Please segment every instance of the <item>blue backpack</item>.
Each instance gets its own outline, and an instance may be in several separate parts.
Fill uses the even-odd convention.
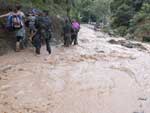
[[[23,27],[23,22],[21,16],[17,15],[10,15],[9,17],[8,15],[7,22],[7,29],[10,30],[14,30],[19,29]]]

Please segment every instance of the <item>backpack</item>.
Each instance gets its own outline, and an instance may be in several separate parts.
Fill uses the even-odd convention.
[[[26,20],[25,22],[25,26],[28,27],[29,27],[29,20]]]
[[[36,20],[35,24],[36,28],[40,29],[49,30],[51,28],[51,24],[50,21],[48,17],[40,17]]]
[[[80,25],[77,23],[72,23],[72,28],[74,32],[78,32],[80,28]]]
[[[71,28],[72,30],[71,26],[72,25],[68,23],[64,26],[63,30],[64,28],[64,33],[67,34],[67,33],[71,33]]]
[[[23,27],[23,24],[21,16],[17,15],[11,15],[8,17],[7,28],[10,30],[14,30],[19,29]]]
[[[79,33],[80,25],[77,23],[72,23],[72,31],[71,29],[72,35],[77,35],[78,31]]]
[[[29,19],[29,24],[30,26],[34,26],[35,24],[36,17],[34,16],[30,16]]]
[[[13,15],[12,18],[12,27],[15,29],[19,29],[23,27],[23,25],[22,18],[18,15]]]
[[[7,17],[7,21],[6,28],[10,31],[14,30],[13,29],[12,24],[12,15],[10,15]]]

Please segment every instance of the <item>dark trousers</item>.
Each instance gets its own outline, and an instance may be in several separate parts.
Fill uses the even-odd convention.
[[[35,46],[36,50],[37,53],[40,54],[40,51],[42,43],[42,36],[45,41],[46,47],[46,48],[49,54],[51,54],[51,46],[50,45],[51,33],[49,33],[49,36],[48,34],[46,38],[46,34],[38,33],[36,33],[35,37],[33,39],[33,45]]]
[[[64,37],[64,46],[69,47],[71,43],[71,34],[67,33],[69,34],[65,34]]]
[[[50,38],[47,38],[46,40],[45,38],[46,48],[49,54],[51,54],[51,49],[50,42]]]
[[[72,34],[71,39],[71,45],[73,42],[75,46],[76,45],[78,44],[77,38],[77,34]]]

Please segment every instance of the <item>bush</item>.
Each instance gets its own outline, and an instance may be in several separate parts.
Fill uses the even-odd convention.
[[[128,28],[125,26],[121,26],[119,27],[115,30],[115,32],[116,34],[121,36],[125,36],[127,34]]]
[[[128,28],[130,21],[130,20],[133,16],[134,12],[132,8],[126,4],[125,3],[123,4],[117,8],[117,9],[113,16],[112,26],[117,28],[118,27],[123,26],[127,26]]]
[[[141,8],[140,12],[137,13],[134,17],[131,22],[131,28],[135,29],[133,31],[133,32],[135,36],[136,36],[138,40],[141,39],[139,40],[143,40],[144,37],[148,37],[150,34],[150,12],[149,14],[150,10],[150,4],[143,4],[142,8]]]

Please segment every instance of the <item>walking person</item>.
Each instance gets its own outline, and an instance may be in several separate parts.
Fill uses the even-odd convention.
[[[25,27],[24,23],[25,15],[21,10],[22,6],[21,8],[21,5],[16,5],[15,14],[13,15],[17,17],[16,20],[16,24],[18,24],[18,28],[14,28],[16,33],[17,42],[16,43],[16,50],[17,52],[20,51],[21,47],[23,49],[25,47],[26,37]]]
[[[24,23],[23,22],[23,17],[25,17],[23,12],[20,11],[21,6],[20,8],[20,6],[16,6],[15,10],[14,11],[10,8],[8,13],[0,16],[0,18],[5,17],[7,17],[7,27],[10,31],[10,29],[14,31],[15,31],[16,35],[16,46],[15,48],[17,52],[20,51],[21,42],[23,39],[25,35]]]
[[[37,17],[35,22],[35,26],[37,30],[34,37],[33,38],[33,43],[36,49],[36,54],[40,54],[41,46],[42,42],[42,38],[44,39],[46,44],[46,48],[49,54],[51,54],[50,40],[51,38],[51,21],[48,15],[48,11],[43,11],[43,13],[42,13]]]
[[[65,24],[63,28],[64,40],[64,46],[69,47],[71,43],[71,31],[72,27],[71,24],[67,18],[65,21]]]
[[[78,33],[80,29],[80,24],[75,20],[73,20],[72,24],[71,37],[71,45],[73,42],[75,46],[76,45],[78,44],[78,39],[77,41],[78,35]]]

